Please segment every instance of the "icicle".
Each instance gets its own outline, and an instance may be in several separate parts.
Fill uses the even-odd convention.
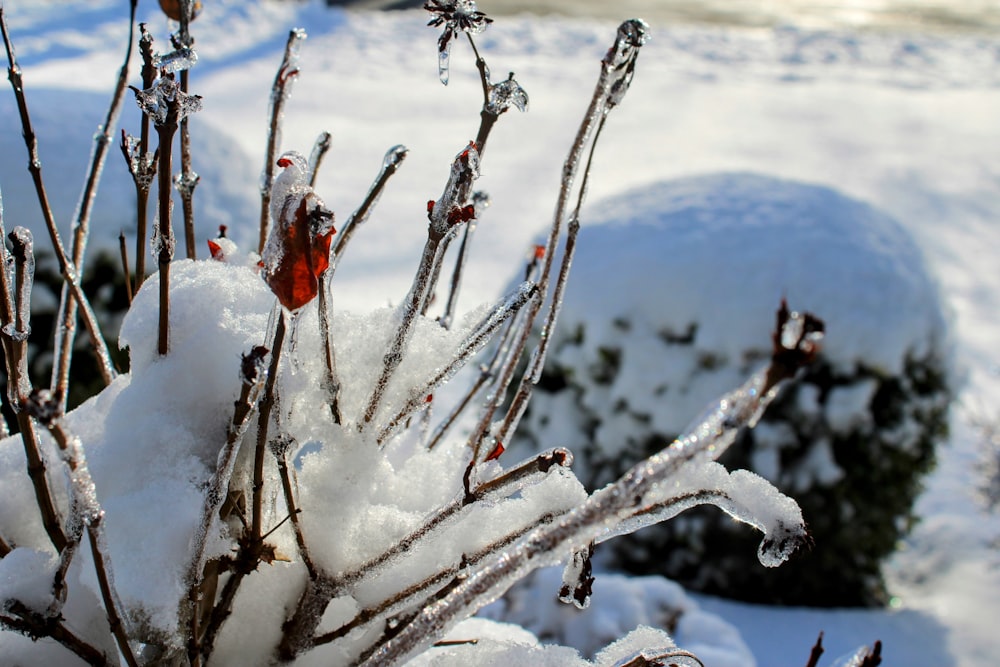
[[[450,76],[450,49],[451,47],[450,40],[446,40],[439,45],[438,62],[439,79],[443,85],[448,85]]]
[[[781,493],[763,478],[744,470],[738,470],[730,473],[722,466],[713,462],[700,463],[694,462],[683,467],[675,476],[673,484],[662,484],[665,493],[669,490],[669,498],[657,498],[658,493],[652,494],[628,516],[607,528],[606,532],[597,537],[598,543],[671,519],[688,509],[701,505],[715,505],[737,520],[752,526],[764,533],[758,552],[759,561],[767,567],[775,567],[781,564],[798,548],[809,543],[809,537],[800,509],[795,501]]]
[[[581,611],[589,606],[592,593],[592,587],[594,582],[591,559],[593,554],[593,543],[588,548],[574,550],[570,559],[564,569],[562,584],[558,596],[560,601],[567,604],[572,604]]]
[[[438,42],[438,56],[439,76],[442,83],[447,86],[449,78],[449,64],[451,43],[462,32],[472,35],[482,33],[493,20],[484,13],[478,10],[476,3],[472,0],[427,0],[423,7],[435,15],[427,25],[434,27],[445,26]]]

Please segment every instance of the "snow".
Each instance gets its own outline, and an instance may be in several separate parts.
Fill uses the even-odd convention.
[[[796,25],[759,29],[654,25],[627,98],[611,117],[596,158],[589,201],[616,200],[584,210],[586,227],[626,201],[623,193],[641,186],[657,204],[681,205],[680,188],[709,179],[729,179],[773,208],[798,201],[789,188],[809,187],[819,204],[851,207],[850,235],[866,234],[925,257],[949,306],[956,364],[965,377],[949,442],[918,506],[924,522],[888,569],[898,608],[886,611],[771,609],[695,597],[715,646],[729,634],[707,619],[720,617],[737,627],[753,659],[734,648],[717,657],[674,634],[682,647],[703,652],[707,664],[801,665],[821,629],[828,649],[823,665],[880,637],[888,665],[988,667],[1000,652],[995,633],[1000,577],[990,540],[1000,533],[1000,519],[981,510],[973,494],[980,437],[969,416],[995,417],[1000,388],[995,351],[1000,285],[991,248],[997,247],[1000,159],[987,149],[1000,106],[999,41],[994,34],[851,33]],[[435,36],[424,12],[351,13],[325,9],[319,2],[262,4],[222,0],[209,3],[193,27],[200,59],[192,72],[192,91],[204,96],[204,109],[191,118],[197,145],[199,241],[214,237],[220,223],[244,253],[255,248],[259,174],[271,81],[290,27],[307,27],[295,91],[287,102],[283,145],[306,153],[321,129],[333,132],[333,144],[315,189],[341,218],[358,205],[390,145],[405,142],[411,153],[337,273],[338,326],[365,343],[350,355],[360,367],[377,360],[381,343],[364,332],[381,331],[409,285],[426,226],[423,203],[439,192],[452,158],[474,134],[480,87],[466,43],[453,44],[447,90],[436,80]],[[266,287],[247,267],[177,262],[172,274],[178,364],[162,364],[150,345],[131,345],[133,370],[73,416],[68,425],[82,440],[103,507],[120,593],[145,606],[154,627],[166,625],[174,610],[154,602],[181,599],[176,569],[197,519],[198,488],[214,465],[237,388],[239,353],[261,342],[273,300]],[[616,24],[597,20],[558,20],[505,16],[481,35],[480,47],[496,72],[514,71],[532,101],[528,114],[506,114],[493,135],[478,184],[490,191],[494,203],[481,221],[463,289],[463,309],[498,298],[550,215],[561,163]],[[122,2],[59,3],[6,0],[5,9],[17,45],[57,219],[67,234],[87,156],[120,60],[125,31]],[[904,294],[876,292],[863,304],[844,304],[830,279],[825,297],[804,305],[843,323],[826,338],[830,352],[870,326],[896,327],[895,344],[921,345],[913,322],[929,317],[913,279]],[[6,225],[22,224],[44,237],[23,162],[25,155],[10,93],[0,96],[3,187]],[[422,505],[445,498],[461,470],[437,471],[419,457],[407,460],[408,477],[429,480],[393,508],[373,504],[357,521],[378,522],[389,541],[412,524]],[[122,161],[111,155],[95,213],[94,244],[112,248],[120,229],[130,229],[131,184]],[[570,664],[571,649],[538,647],[523,631],[472,620],[453,629],[451,637],[478,636],[500,665],[514,643],[531,664]],[[13,520],[33,504],[14,445],[3,447],[1,520],[16,543],[44,544],[39,524]],[[817,226],[812,241],[825,252],[798,267],[796,277],[859,269],[835,254],[851,239],[824,237]],[[149,341],[156,326],[155,278],[122,328],[123,342]],[[237,665],[268,639],[246,631],[220,647]],[[48,562],[25,547],[0,560],[3,570],[45,571]],[[678,245],[664,266],[682,275],[714,268]],[[734,314],[731,288],[720,296],[719,317],[749,327],[774,309]],[[377,487],[331,491],[322,504],[368,503],[381,492]],[[325,550],[332,561],[357,561],[370,546],[345,540]],[[290,601],[298,592],[280,590],[280,563],[261,578],[259,593]],[[321,479],[330,463],[305,453],[299,483]],[[392,471],[398,459],[354,456],[342,464]],[[4,632],[0,653],[6,663],[31,644]],[[155,6],[141,3],[140,13],[165,44],[165,25]],[[552,405],[552,422],[562,431],[550,445],[573,444],[573,432]],[[880,285],[878,270],[906,277],[906,267],[872,260],[872,285]],[[846,424],[864,394],[835,396]],[[424,355],[461,342],[461,333],[427,340]],[[878,210],[900,222],[919,248],[899,240]],[[463,664],[462,647],[435,649],[443,664]],[[578,261],[575,277],[616,278]],[[794,280],[767,290],[779,298],[784,288],[795,307]],[[400,369],[408,379],[427,377],[435,368]],[[696,187],[691,195],[725,211],[726,196],[709,201]],[[54,665],[66,655],[57,647],[38,656]],[[319,434],[303,425],[299,444],[319,441]],[[890,368],[899,349],[874,349]],[[385,400],[397,405],[408,399],[402,385]],[[306,337],[300,347],[303,368],[312,365]],[[136,461],[135,441],[156,455]],[[123,116],[122,125],[134,133],[136,118]],[[143,560],[120,556],[134,545]],[[305,313],[300,328],[315,332]]]

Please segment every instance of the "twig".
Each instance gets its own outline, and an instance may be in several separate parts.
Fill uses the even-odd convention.
[[[823,636],[823,632],[820,632],[814,645],[811,650],[809,659],[805,667],[817,667],[819,659],[825,651],[822,644]]]
[[[102,379],[107,386],[117,374],[112,365],[106,343],[103,338],[95,315],[79,283],[79,277],[76,267],[68,258],[58,232],[42,177],[40,160],[38,155],[37,140],[31,122],[24,93],[22,77],[14,53],[2,7],[0,5],[0,27],[9,63],[8,76],[14,91],[19,111],[23,134],[29,158],[28,170],[31,175],[47,229],[49,233],[61,274],[81,308],[82,317],[89,334]]]
[[[238,445],[247,431],[257,406],[258,400],[267,377],[264,364],[268,350],[259,345],[243,357],[241,367],[241,390],[239,399],[235,402],[234,413],[229,426],[226,442],[219,453],[217,467],[207,487],[197,538],[186,571],[186,581],[192,582],[186,595],[187,603],[180,605],[190,630],[188,641],[188,657],[192,665],[200,664],[202,631],[200,626],[203,589],[205,581],[205,554],[210,531],[218,517],[219,511],[226,497],[238,453]]]
[[[116,665],[105,654],[73,633],[60,618],[47,617],[31,610],[17,600],[8,602],[5,608],[5,613],[0,613],[0,625],[36,640],[41,637],[48,637],[60,644],[90,665],[97,667],[112,667]]]
[[[490,199],[488,194],[479,190],[472,194],[472,204],[475,210],[475,217],[467,223],[456,259],[444,312],[438,320],[445,329],[450,329],[453,322],[461,283],[468,257],[473,234],[477,227],[477,223],[485,209],[490,206]]]
[[[262,253],[268,236],[269,228],[269,214],[272,185],[274,181],[275,160],[281,139],[281,125],[284,104],[291,90],[291,84],[298,75],[297,63],[299,46],[307,35],[302,29],[290,30],[282,61],[273,83],[270,101],[270,120],[264,170],[261,181],[261,194],[262,202],[259,229],[259,238],[258,253]]]
[[[271,411],[276,400],[275,385],[286,330],[285,311],[281,309],[274,334],[273,348],[262,400],[257,414],[257,441],[255,451],[252,496],[252,507],[250,541],[255,546],[262,541],[263,491],[264,481],[264,465]]]
[[[428,227],[427,238],[415,276],[409,292],[403,303],[399,326],[386,354],[383,358],[383,368],[375,383],[359,428],[363,429],[372,422],[391,378],[401,362],[404,349],[409,340],[416,319],[424,310],[430,297],[435,269],[441,261],[440,251],[443,241],[453,233],[459,224],[466,223],[474,217],[474,207],[465,204],[469,197],[474,180],[478,177],[479,161],[476,146],[470,143],[453,161],[450,174],[443,193],[439,200],[428,202]]]
[[[192,260],[196,259],[196,244],[193,199],[193,193],[200,180],[199,175],[193,171],[192,166],[189,125],[189,121],[186,116],[180,123],[181,171],[175,180],[175,185],[181,197],[185,234],[186,257]],[[181,70],[180,75],[181,91],[187,92],[189,74],[187,70]]]
[[[607,108],[600,118],[594,132],[580,186],[575,207],[570,216],[560,269],[554,288],[546,318],[542,326],[542,332],[554,333],[575,252],[577,238],[580,228],[579,216],[586,194],[595,150],[607,118]],[[508,441],[518,424],[526,409],[534,387],[540,379],[549,347],[553,340],[553,335],[542,335],[522,377],[516,393],[495,436],[501,442]]]
[[[135,182],[137,196],[136,211],[137,234],[136,243],[136,271],[133,292],[137,293],[145,279],[145,269],[147,250],[146,246],[148,214],[148,201],[152,182],[155,176],[158,162],[158,154],[149,155],[150,118],[146,110],[142,108],[139,141],[133,158],[126,149],[126,136],[123,130],[122,148]],[[140,35],[139,46],[143,64],[141,69],[142,89],[147,90],[152,87],[157,71],[154,65],[153,38],[144,25],[140,23]]]
[[[408,155],[408,149],[402,145],[397,145],[390,148],[385,155],[379,173],[358,209],[350,216],[335,239],[332,252],[331,268],[335,268],[347,245],[357,228],[363,224],[368,218],[372,209],[377,203],[389,179],[394,175]]]
[[[523,308],[515,316],[503,331],[492,356],[489,362],[481,366],[481,371],[475,382],[456,403],[448,415],[434,430],[427,442],[427,448],[432,449],[441,441],[455,423],[460,415],[476,397],[489,381],[495,379],[498,369],[507,365],[507,361],[510,356],[512,339],[516,333],[521,330],[524,313]],[[544,246],[537,246],[531,260],[527,266],[524,275],[525,282],[535,282],[540,259]]]
[[[506,298],[494,307],[490,312],[460,345],[450,362],[441,368],[423,385],[412,391],[410,400],[379,430],[377,441],[381,444],[411,415],[425,402],[425,398],[435,388],[452,377],[466,364],[468,360],[482,349],[499,329],[519,312],[524,305],[536,297],[538,288],[532,284],[526,284],[518,288],[513,295]]]
[[[257,441],[255,449],[251,525],[239,541],[239,550],[232,564],[232,572],[212,610],[208,623],[200,640],[195,642],[198,656],[207,660],[214,648],[215,639],[226,620],[230,617],[232,605],[244,578],[256,569],[259,563],[264,560],[269,548],[264,542],[262,531],[264,472],[264,462],[271,411],[276,401],[275,384],[286,330],[285,311],[281,308],[275,331],[271,358],[257,415]],[[197,617],[197,608],[192,611]]]
[[[166,120],[157,125],[159,158],[158,171],[158,198],[159,202],[157,251],[159,280],[159,310],[157,350],[162,357],[169,352],[169,309],[170,264],[173,258],[174,244],[171,216],[171,158],[173,137],[178,127],[178,113],[176,101],[168,101]]]
[[[21,304],[16,304],[14,287],[10,284],[6,268],[0,272],[0,290],[4,318],[2,339],[7,365],[9,403],[16,409],[16,418],[25,453],[28,474],[46,533],[58,553],[69,544],[48,483],[47,468],[38,439],[34,423],[28,414],[20,410],[20,406],[31,390],[25,358],[27,342],[27,334],[23,329],[19,330],[15,321],[15,310],[22,310]],[[11,238],[15,259],[16,274],[26,273],[26,260],[29,253],[30,232],[20,232],[16,229]],[[5,244],[0,241],[0,267],[8,266],[8,256]],[[18,294],[30,304],[30,294],[26,295],[19,290]],[[28,281],[23,276],[16,279],[17,283],[23,285]],[[2,211],[0,211],[0,233],[3,233]]]
[[[80,497],[80,489],[93,489],[93,484],[80,442],[69,434],[60,417],[59,407],[52,397],[43,391],[34,393],[24,406],[47,427],[62,454],[69,471],[71,502],[75,511],[71,513],[71,522],[81,521],[86,528],[93,557],[95,570],[109,626],[121,653],[129,667],[137,667],[137,662],[128,641],[128,635],[121,612],[122,605],[113,585],[110,560],[105,550],[102,526],[104,513],[95,497]],[[66,566],[70,558],[64,558]],[[64,554],[72,550],[66,549]]]
[[[542,294],[548,294],[549,280],[556,248],[581,159],[596,125],[609,109],[618,104],[630,84],[639,50],[645,40],[647,27],[641,20],[629,20],[620,25],[614,43],[601,62],[601,70],[590,104],[565,162],[555,214],[546,245],[544,260],[539,279],[539,288]],[[482,459],[482,446],[489,432],[493,417],[514,375],[516,365],[533,334],[533,324],[541,309],[543,301],[539,300],[529,308],[521,334],[506,365],[501,369],[492,399],[487,405],[469,440],[473,452],[470,466],[476,467]],[[553,331],[543,330],[540,335],[543,340],[552,335]],[[558,304],[553,303],[550,308],[554,308],[558,312]],[[547,318],[554,321],[554,314]]]
[[[310,155],[308,163],[310,175],[309,184],[310,187],[315,187],[318,172],[323,160],[331,145],[331,134],[325,130],[318,136]]]
[[[181,197],[185,234],[186,257],[192,260],[196,259],[196,245],[193,200],[193,193],[201,178],[192,169],[189,123],[188,117],[184,116],[180,121],[180,136],[181,170],[175,179],[175,184]],[[193,18],[193,0],[181,0],[181,7],[178,33],[172,37],[175,49],[185,49],[190,50],[195,42],[189,31],[190,22]],[[181,93],[188,94],[189,72],[188,68],[182,68],[179,77]]]
[[[295,503],[294,493],[291,476],[287,463],[287,452],[289,441],[285,440],[277,443],[272,442],[272,451],[277,459],[278,471],[282,485],[282,489],[300,556],[310,578],[314,580],[319,577],[319,571],[311,558],[301,523],[298,515],[301,511]]]
[[[125,281],[127,303],[130,307],[133,297],[132,286],[132,282],[129,263],[127,244],[124,231],[121,231],[119,237],[119,245],[120,255]]]
[[[95,138],[95,147],[73,229],[72,258],[73,264],[82,274],[90,226],[91,210],[121,107],[128,80],[134,39],[135,17],[138,0],[130,0],[129,32],[125,57],[101,131]],[[65,411],[68,395],[69,376],[76,330],[78,306],[70,291],[63,286],[57,319],[62,325],[57,327],[55,360],[50,387]],[[127,289],[131,290],[131,280],[126,266],[125,277]]]

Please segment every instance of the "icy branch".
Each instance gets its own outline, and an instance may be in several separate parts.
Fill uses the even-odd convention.
[[[268,219],[276,158],[281,142],[281,124],[283,120],[283,109],[292,89],[292,84],[299,74],[299,53],[302,42],[307,38],[303,29],[295,29],[289,32],[282,61],[274,80],[269,103],[269,121],[264,169],[261,177],[260,188],[262,200],[258,252],[262,252],[268,237],[269,226]]]

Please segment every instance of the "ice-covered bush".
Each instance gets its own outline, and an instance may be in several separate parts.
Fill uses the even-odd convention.
[[[868,206],[826,188],[742,173],[693,177],[644,187],[595,206],[581,239],[552,354],[520,436],[529,442],[518,454],[540,445],[575,443],[577,476],[590,488],[598,488],[682,432],[698,405],[756,365],[769,351],[749,333],[762,326],[760,307],[780,295],[823,312],[831,337],[820,358],[721,459],[727,465],[752,469],[798,500],[817,547],[776,571],[763,569],[739,547],[749,536],[727,519],[700,510],[615,543],[613,560],[631,572],[665,574],[699,590],[760,602],[811,605],[871,605],[885,601],[880,564],[909,529],[920,481],[934,461],[934,445],[945,435],[948,397],[946,336],[941,302],[918,249],[899,224]]]
[[[33,176],[63,283],[51,386],[34,386],[25,368],[35,253],[31,233],[18,225],[0,251],[0,331],[18,434],[0,441],[0,661],[12,664],[325,664],[500,664],[607,665],[698,664],[663,631],[641,627],[586,661],[573,650],[524,642],[526,631],[468,618],[539,567],[566,563],[558,596],[565,602],[586,607],[592,591],[590,556],[595,544],[668,519],[694,505],[713,504],[764,533],[756,553],[763,564],[776,567],[808,539],[799,507],[762,478],[715,463],[743,426],[754,424],[783,384],[817,356],[823,322],[782,305],[757,332],[770,349],[746,381],[737,381],[675,440],[589,495],[571,470],[572,453],[555,447],[517,462],[504,453],[532,396],[550,340],[533,341],[535,326],[553,330],[573,255],[592,148],[610,111],[623,100],[648,28],[639,20],[623,22],[601,63],[596,88],[566,162],[550,234],[525,271],[525,280],[501,301],[459,312],[455,301],[472,232],[488,199],[473,189],[492,127],[509,109],[526,109],[527,95],[512,74],[494,82],[472,39],[492,22],[468,0],[428,0],[442,81],[447,81],[454,41],[470,43],[484,89],[480,129],[473,142],[460,142],[441,195],[426,204],[427,240],[410,290],[398,305],[355,314],[335,308],[337,264],[407,152],[401,145],[388,149],[374,184],[352,214],[330,212],[312,182],[328,145],[322,136],[309,158],[281,149],[280,126],[289,92],[300,73],[297,50],[306,33],[292,30],[273,87],[257,252],[241,251],[225,233],[209,241],[211,259],[195,260],[191,123],[202,102],[189,88],[188,73],[197,60],[189,30],[192,2],[181,0],[179,26],[162,52],[144,26],[139,38],[143,81],[131,91],[139,108],[125,124],[140,126],[138,137],[123,132],[120,146],[134,180],[138,256],[134,296],[118,341],[129,352],[129,373],[116,372],[79,276],[87,238],[88,207],[81,207],[70,246],[64,245],[51,214],[22,79],[0,7],[0,19]],[[69,412],[65,410],[78,313],[89,334],[105,389]],[[474,359],[482,365],[468,390],[446,403],[436,390]],[[95,183],[112,137],[119,94],[97,143],[90,172]],[[183,217],[186,259],[175,259],[174,217]],[[143,269],[147,239],[157,264],[154,276]],[[172,213],[175,187],[183,216]],[[448,257],[451,281],[440,280]],[[118,93],[129,79],[127,59]]]

